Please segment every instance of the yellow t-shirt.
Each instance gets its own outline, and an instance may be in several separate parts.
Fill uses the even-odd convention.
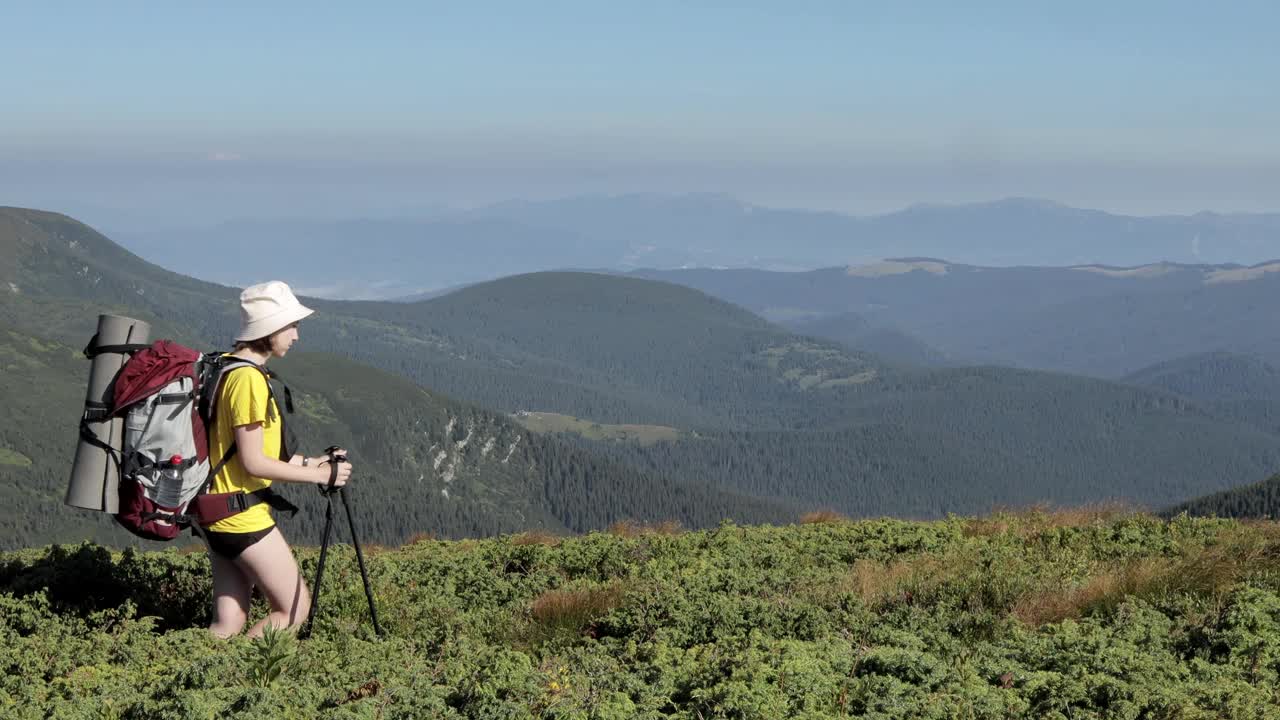
[[[216,400],[214,428],[209,437],[209,461],[215,467],[235,440],[234,428],[255,423],[262,423],[263,453],[270,458],[278,458],[281,450],[282,430],[279,410],[272,401],[267,381],[263,373],[254,367],[239,367],[225,374]],[[212,482],[210,493],[244,492],[249,493],[271,486],[272,480],[251,475],[245,469],[239,458],[242,448],[238,448],[236,455],[224,465]],[[211,524],[206,528],[218,532],[247,533],[272,527],[274,523],[268,503],[261,503],[233,516]]]

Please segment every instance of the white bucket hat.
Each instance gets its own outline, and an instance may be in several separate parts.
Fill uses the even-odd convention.
[[[314,311],[302,305],[297,299],[287,284],[281,281],[270,281],[245,288],[240,295],[242,326],[234,341],[239,342],[250,341],[266,337],[312,314]]]

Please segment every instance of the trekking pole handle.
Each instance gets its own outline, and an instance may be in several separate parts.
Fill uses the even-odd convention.
[[[340,446],[334,445],[326,448],[325,453],[329,456],[330,470],[330,475],[328,484],[320,489],[321,493],[325,495],[331,495],[339,489],[335,487],[338,471],[338,463],[348,462],[346,455],[336,453]]]

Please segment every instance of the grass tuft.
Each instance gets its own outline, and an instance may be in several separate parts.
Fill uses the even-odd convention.
[[[800,517],[799,523],[804,524],[837,523],[849,522],[847,517],[833,510],[827,509],[823,509],[806,513]]]
[[[608,533],[623,538],[632,538],[657,535],[662,536],[673,536],[682,534],[684,530],[678,521],[670,520],[652,524],[643,524],[628,520],[614,522],[608,529]]]
[[[536,545],[552,547],[559,545],[562,538],[542,530],[531,530],[515,535],[511,538],[510,543],[515,546],[527,546]]]
[[[532,601],[527,609],[531,623],[526,630],[524,639],[534,645],[539,645],[558,637],[578,637],[584,635],[592,635],[595,623],[620,606],[624,595],[622,588],[617,582],[605,586],[570,589],[547,590]]]

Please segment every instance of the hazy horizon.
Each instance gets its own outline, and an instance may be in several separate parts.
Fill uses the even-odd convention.
[[[367,216],[596,194],[715,192],[763,206],[878,215],[918,203],[963,203],[1019,196],[1131,215],[1280,211],[1280,96],[1269,90],[1280,66],[1273,35],[1280,9],[1268,3],[1088,3],[1036,8],[1017,2],[880,4],[831,2],[708,4],[655,2],[642,9],[569,1],[544,6],[487,2],[454,8],[391,1],[374,8],[331,8],[287,1],[266,6],[124,3],[75,9],[29,3],[8,11],[0,62],[19,71],[0,76],[0,203],[61,210],[110,227],[199,226],[237,218]]]
[[[285,205],[272,205],[270,209],[257,213],[232,211],[225,215],[211,214],[207,217],[150,212],[144,209],[110,206],[67,200],[54,204],[0,202],[0,206],[20,207],[64,214],[108,234],[115,232],[156,234],[171,230],[201,230],[242,223],[286,223],[364,221],[430,221],[520,203],[542,204],[594,200],[617,200],[634,197],[681,198],[716,197],[737,201],[761,210],[825,213],[861,219],[889,216],[921,207],[972,207],[1022,201],[1043,202],[1069,209],[1104,212],[1115,216],[1140,218],[1187,217],[1205,213],[1224,215],[1280,215],[1280,200],[1275,209],[1231,210],[1204,208],[1189,211],[1133,212],[1061,202],[1055,198],[1020,195],[1008,195],[962,200],[922,200],[869,212],[854,212],[832,208],[753,202],[732,193],[712,191],[671,192],[636,190],[617,193],[578,193],[537,197],[509,197],[468,204],[422,203],[384,204],[361,207],[333,204],[318,206],[312,211]]]

